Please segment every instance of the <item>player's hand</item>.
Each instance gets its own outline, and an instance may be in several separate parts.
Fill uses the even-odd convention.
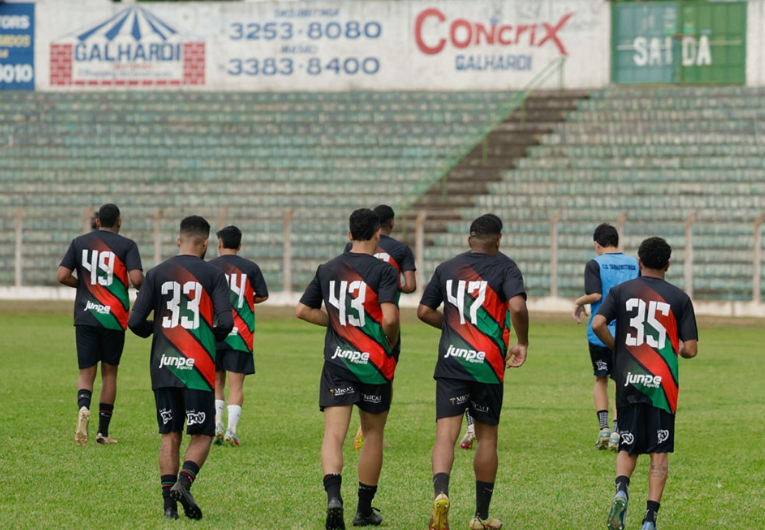
[[[528,345],[524,345],[516,343],[509,351],[508,360],[506,364],[506,368],[516,368],[521,366],[525,362],[526,358]]]
[[[574,308],[572,315],[573,318],[579,325],[581,322],[580,316],[583,314],[584,316],[588,316],[588,314],[585,306],[577,304]]]

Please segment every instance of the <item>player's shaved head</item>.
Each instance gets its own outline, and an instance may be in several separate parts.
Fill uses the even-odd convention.
[[[181,239],[187,239],[192,240],[196,243],[200,243],[209,238],[210,226],[206,219],[200,216],[193,215],[185,218],[181,221],[179,235]]]
[[[379,221],[381,226],[390,226],[395,217],[395,213],[392,207],[387,205],[379,205],[374,208],[374,212],[379,216]]]
[[[241,244],[242,232],[238,227],[231,225],[219,230],[216,235],[221,242],[224,249],[229,249],[238,250]]]
[[[105,228],[113,228],[117,223],[121,216],[119,208],[115,204],[109,203],[100,207],[97,217],[100,227]]]
[[[370,209],[365,208],[355,210],[350,216],[349,221],[349,230],[353,241],[368,241],[372,239],[380,228],[380,219],[377,213]]]
[[[661,270],[665,269],[670,260],[672,248],[662,237],[652,237],[643,241],[640,246],[638,251],[638,255],[644,267],[656,270]]]
[[[611,225],[606,223],[602,223],[596,227],[593,236],[593,240],[603,247],[618,247],[619,243],[619,235],[617,229]]]
[[[495,254],[498,250],[501,236],[502,224],[498,217],[493,214],[485,214],[475,219],[471,224],[468,242],[471,250],[485,252]]]

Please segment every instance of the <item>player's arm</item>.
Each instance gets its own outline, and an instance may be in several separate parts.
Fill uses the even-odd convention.
[[[71,287],[76,288],[78,285],[78,279],[73,274],[73,270],[63,266],[59,266],[57,273],[57,281],[62,284]]]
[[[421,303],[418,306],[417,314],[418,318],[425,323],[439,329],[441,329],[443,325],[443,314],[439,311]]]
[[[680,343],[680,350],[679,354],[684,358],[694,358],[697,354],[697,350],[698,340],[687,340]]]
[[[255,296],[253,300],[255,304],[259,304],[268,300],[269,296]]]
[[[403,271],[404,282],[401,288],[401,292],[406,293],[413,293],[416,289],[416,280],[415,271],[411,270]]]
[[[578,324],[581,323],[581,315],[587,316],[587,311],[584,305],[590,305],[597,302],[601,300],[602,296],[601,293],[593,293],[585,295],[578,298],[574,301],[574,307],[572,313],[572,317]]]
[[[595,334],[610,350],[615,351],[615,340],[608,328],[608,322],[605,316],[599,313],[595,315],[595,316],[592,322],[592,329]]]
[[[398,308],[395,303],[385,302],[380,304],[383,316],[382,323],[382,327],[390,346],[393,347],[397,344],[399,335],[400,325],[400,318]]]
[[[153,332],[154,324],[153,320],[148,320],[148,316],[153,309],[153,296],[152,287],[149,280],[147,286],[143,290],[139,291],[136,301],[130,313],[127,324],[129,329],[136,335],[143,338],[149,337]]]
[[[217,270],[218,274],[214,284],[212,296],[213,307],[215,312],[215,320],[216,324],[213,331],[216,341],[221,342],[227,337],[233,328],[234,324],[233,313],[230,302],[229,293],[229,286],[226,277],[222,271]]]
[[[307,322],[321,326],[327,327],[329,323],[329,318],[327,313],[320,308],[313,308],[299,302],[296,307],[296,317]]]
[[[512,368],[519,367],[525,362],[529,343],[528,339],[529,319],[525,296],[521,294],[511,297],[508,303],[511,315],[511,322],[516,335],[517,343],[508,351],[508,358],[507,367]]]
[[[130,282],[136,290],[140,290],[141,287],[144,281],[144,275],[140,269],[136,269],[134,270],[130,270],[128,274]]]
[[[581,323],[581,314],[587,316],[587,312],[584,306],[599,302],[602,298],[602,283],[600,275],[600,265],[594,260],[590,260],[586,265],[584,275],[584,290],[585,294],[574,301],[574,306],[572,312],[572,317],[578,324]]]

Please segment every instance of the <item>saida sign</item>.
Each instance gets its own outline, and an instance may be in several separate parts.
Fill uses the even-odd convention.
[[[55,40],[50,46],[50,86],[129,86],[152,87],[156,86],[205,85],[205,40],[181,31],[173,24],[159,18],[143,7],[135,6],[123,10],[112,16],[87,27],[67,34]]]

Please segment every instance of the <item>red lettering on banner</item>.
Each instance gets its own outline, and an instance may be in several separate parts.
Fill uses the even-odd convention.
[[[421,52],[427,55],[435,55],[443,51],[448,43],[455,48],[462,49],[483,44],[507,46],[514,44],[522,44],[521,40],[527,40],[529,46],[541,47],[549,42],[555,46],[562,55],[568,55],[566,49],[558,35],[561,30],[575,13],[567,13],[555,24],[544,22],[540,24],[521,25],[513,26],[508,24],[499,26],[495,24],[488,26],[479,22],[472,22],[463,18],[459,18],[449,22],[443,12],[435,7],[421,11],[416,18],[414,30],[416,43]],[[428,18],[433,18],[437,20],[436,27],[439,35],[434,44],[427,44],[423,36],[423,27]],[[537,42],[536,31],[538,27],[544,28],[546,32],[545,36]],[[443,36],[444,32],[441,28],[448,21],[448,40]],[[515,29],[515,40],[513,40],[513,29]]]

